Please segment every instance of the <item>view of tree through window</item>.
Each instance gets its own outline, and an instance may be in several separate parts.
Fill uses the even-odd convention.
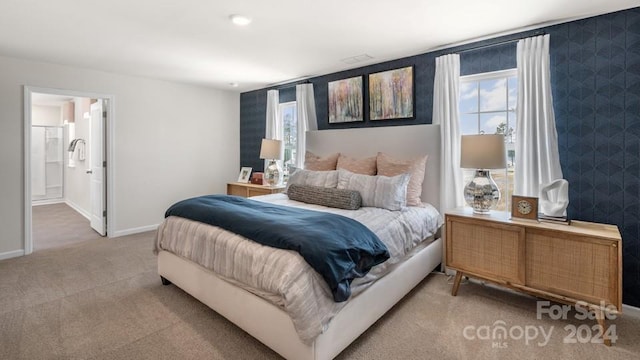
[[[285,148],[283,165],[284,169],[288,174],[289,167],[295,166],[296,157],[297,135],[297,119],[296,102],[280,103],[280,114],[282,121],[284,132],[284,137],[283,139]]]
[[[501,197],[496,210],[510,211],[510,200],[513,193],[515,163],[516,123],[517,79],[516,69],[465,76],[460,78],[460,127],[461,135],[480,134],[504,134],[507,160],[507,170],[492,170],[491,174],[500,189]],[[464,169],[464,183],[467,184],[472,178],[474,173],[473,169]]]

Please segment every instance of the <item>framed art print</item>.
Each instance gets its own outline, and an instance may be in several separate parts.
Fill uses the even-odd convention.
[[[369,75],[369,120],[404,119],[414,118],[414,66],[409,66],[402,68],[370,74]]]
[[[363,112],[363,76],[358,76],[350,78],[334,81],[328,83],[328,105],[329,123],[338,123],[364,121]]]

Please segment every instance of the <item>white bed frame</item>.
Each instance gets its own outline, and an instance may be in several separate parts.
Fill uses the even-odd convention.
[[[345,306],[330,322],[328,328],[309,345],[301,341],[288,314],[280,308],[253,294],[221,279],[204,267],[163,250],[158,255],[158,273],[247,332],[254,337],[287,359],[316,360],[327,360],[335,357],[365,331],[441,263],[443,250],[442,238],[438,238],[426,247],[348,302]],[[429,154],[423,190],[422,199],[438,208],[439,198],[440,131],[437,125],[415,125],[374,128],[314,131],[307,133],[307,149],[319,155],[326,155],[338,151],[356,157],[375,156],[378,150],[400,158],[408,158]]]

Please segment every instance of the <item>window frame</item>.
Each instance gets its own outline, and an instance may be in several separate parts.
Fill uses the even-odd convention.
[[[288,143],[285,138],[286,136],[284,129],[285,129],[284,115],[285,111],[284,110],[288,108],[293,108],[294,118],[293,118],[296,128],[296,132],[295,136],[296,140],[296,148],[297,146],[297,125],[298,127],[297,120],[297,103],[294,99],[293,101],[283,102],[279,103],[278,108],[279,120],[282,127],[283,140],[285,148],[285,150]],[[285,159],[282,159],[282,164],[286,175],[289,170],[285,163]],[[292,153],[291,159],[292,166],[297,166],[296,162],[296,158]]]
[[[475,74],[460,76],[459,80],[460,86],[464,83],[477,82],[479,87],[480,81],[490,80],[494,80],[503,78],[507,79],[514,76],[517,76],[517,68]],[[481,98],[479,95],[479,89],[476,88],[478,93],[477,100],[477,111],[469,112],[465,112],[459,111],[460,115],[467,114],[477,114],[478,128],[478,134],[480,134],[481,125],[480,120],[482,115],[486,114],[507,113],[512,112],[517,113],[517,105],[512,109],[509,108],[509,90],[508,79],[506,85],[506,110],[488,110],[482,111],[480,105]],[[507,125],[509,125],[509,118],[507,115]]]
[[[512,108],[509,107],[509,78],[513,77],[517,77],[517,68],[488,72],[459,76],[459,85],[466,83],[477,83],[476,91],[477,97],[477,111],[463,112],[460,108],[461,100],[458,101],[460,118],[459,119],[459,126],[462,126],[462,115],[477,115],[477,134],[483,134],[481,119],[482,115],[493,114],[506,114],[507,128],[508,130],[511,126],[509,113],[517,114],[517,94],[516,97],[516,105]],[[505,100],[506,106],[505,110],[481,110],[480,82],[488,80],[498,80],[505,79],[506,83]],[[504,196],[505,209],[500,211],[510,211],[511,194],[508,193],[510,182],[508,174],[509,170],[509,166],[504,170],[505,176],[505,180],[504,185],[507,190],[504,194],[501,190],[501,196]],[[514,134],[511,138],[506,140],[507,144],[514,144],[518,141]],[[513,164],[513,170],[515,173],[515,164]],[[509,149],[507,149],[507,160],[508,154]],[[470,176],[467,173],[465,177]],[[517,93],[517,84],[516,91]]]

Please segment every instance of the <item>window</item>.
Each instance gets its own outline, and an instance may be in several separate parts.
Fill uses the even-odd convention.
[[[510,199],[513,192],[515,161],[516,125],[517,79],[516,68],[502,71],[462,76],[460,80],[460,129],[461,135],[478,134],[504,134],[507,160],[507,170],[491,170],[492,176],[496,182],[501,192],[501,198],[496,208],[497,210],[508,211]],[[464,180],[465,184],[469,182],[473,176],[473,170],[464,169]]]
[[[283,167],[286,175],[288,171],[291,166],[296,166],[297,127],[297,116],[296,101],[281,103],[279,105],[279,111],[283,127],[284,155]]]

